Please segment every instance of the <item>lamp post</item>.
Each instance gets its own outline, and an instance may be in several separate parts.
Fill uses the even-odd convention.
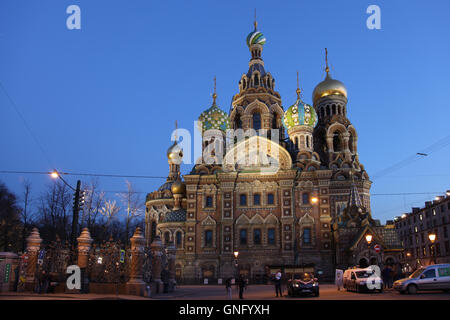
[[[373,237],[371,234],[366,234],[365,238],[368,245],[368,251],[369,265],[370,263],[370,250]],[[377,261],[378,263],[378,258]]]
[[[235,273],[235,277],[237,280],[238,272],[238,259],[237,261],[239,254],[239,252],[238,251],[234,251],[234,253],[233,253],[235,258],[234,261]]]
[[[431,247],[433,251],[433,264],[436,264],[436,249],[435,247],[436,235],[435,233],[431,233],[428,235],[430,242],[431,240],[432,245]]]
[[[75,192],[74,197],[73,213],[72,222],[72,229],[70,239],[72,251],[75,250],[78,226],[79,215],[80,205],[80,197],[81,181],[77,179],[77,184],[75,189],[62,178],[61,173],[56,170],[55,170],[49,174],[54,179],[61,179],[65,185]]]

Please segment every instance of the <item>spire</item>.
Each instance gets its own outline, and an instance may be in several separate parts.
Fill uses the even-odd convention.
[[[212,96],[213,98],[213,105],[217,104],[216,103],[217,94],[216,93],[216,76],[214,76],[214,91]]]
[[[177,120],[175,120],[175,134],[174,138],[176,139],[174,139],[176,144],[177,141],[177,137],[178,139],[177,132],[177,126],[178,128],[177,124]]]
[[[299,73],[297,70],[297,89],[296,91],[297,95],[297,99],[300,100],[301,96],[301,89],[299,87]]]
[[[327,74],[326,77],[327,78],[329,78],[329,72],[330,70],[328,64],[328,52],[326,47],[325,50],[325,56],[326,66],[325,70]]]
[[[256,32],[257,28],[257,22],[256,13],[256,9],[255,7],[254,14],[254,29]]]
[[[353,173],[354,172],[350,171],[351,180],[352,180],[351,184],[349,200],[348,201],[347,208],[349,208],[353,205],[354,205],[359,208],[361,208],[363,207],[359,193],[356,186],[354,182],[354,178]]]

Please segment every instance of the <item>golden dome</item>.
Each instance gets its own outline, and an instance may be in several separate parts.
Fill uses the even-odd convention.
[[[347,99],[347,90],[344,84],[338,80],[332,79],[327,72],[327,74],[326,78],[315,87],[312,98],[313,98],[313,102],[316,103],[320,98],[331,95],[339,95],[343,96]]]
[[[172,194],[185,194],[186,192],[186,187],[185,183],[181,181],[180,176],[181,175],[178,175],[177,180],[172,184],[171,189]]]
[[[176,141],[175,141],[173,145],[167,150],[167,154],[168,160],[174,163],[179,164],[180,164],[183,156],[183,152],[181,147],[178,145]]]

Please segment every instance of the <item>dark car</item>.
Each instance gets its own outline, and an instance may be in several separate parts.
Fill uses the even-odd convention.
[[[315,275],[311,272],[305,272],[298,274],[294,275],[293,279],[290,279],[287,286],[288,290],[288,295],[292,297],[298,295],[311,294],[317,297],[319,296],[319,286],[318,279],[313,276]]]

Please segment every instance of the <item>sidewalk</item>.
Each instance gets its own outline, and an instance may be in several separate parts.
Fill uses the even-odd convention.
[[[152,297],[145,297],[130,295],[102,294],[68,294],[64,293],[52,294],[41,294],[25,292],[20,293],[14,292],[6,292],[0,293],[0,300],[161,300],[178,298],[182,298],[193,294],[192,290],[182,288],[178,288],[175,292],[169,293],[163,293],[155,295]]]

